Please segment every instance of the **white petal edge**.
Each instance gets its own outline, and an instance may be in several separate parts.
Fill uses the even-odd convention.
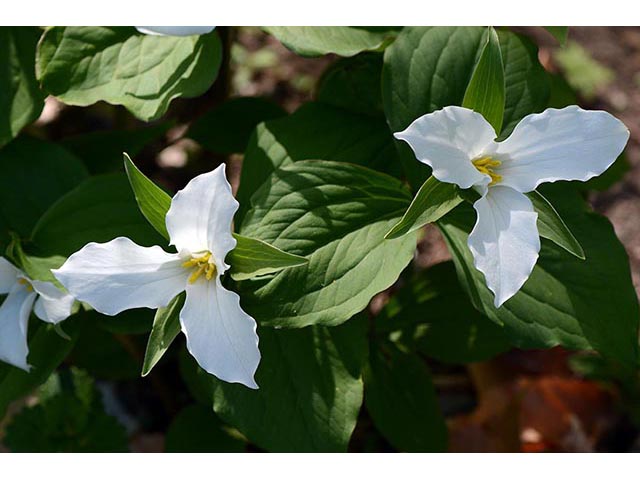
[[[164,36],[186,36],[207,34],[213,31],[217,27],[213,26],[137,26],[136,28],[139,32],[147,35]]]
[[[59,289],[52,283],[33,280],[30,283],[39,296],[35,303],[34,312],[38,318],[49,323],[56,324],[64,320],[69,317],[75,300],[73,296]]]
[[[503,177],[501,184],[525,193],[532,191],[542,183],[563,180],[573,180],[586,181],[601,174],[610,167],[623,150],[629,138],[629,130],[621,121],[605,111],[586,111],[576,106],[570,106],[562,109],[548,109],[540,114],[534,114],[524,117],[507,139],[495,145],[496,158],[504,162],[496,171]]]
[[[103,244],[90,243],[71,256],[60,269],[51,271],[69,293],[79,300],[88,303],[98,312],[108,315],[115,315],[125,310],[142,307],[157,308],[166,306],[174,297],[185,289],[190,271],[181,266],[183,261],[179,255],[168,253],[158,246],[150,247],[142,247],[125,237],[120,237]]]
[[[540,241],[537,226],[537,215],[528,197],[508,187],[496,186],[490,188],[485,196],[476,201],[474,205],[477,215],[476,223],[468,239],[468,244],[474,259],[474,266],[484,274],[487,286],[494,294],[494,305],[499,307],[519,291],[530,275],[537,261],[540,248]]]
[[[440,181],[455,184],[464,189],[477,185],[485,186],[492,180],[489,176],[479,172],[471,162],[482,155],[486,149],[492,145],[496,135],[492,126],[486,121],[482,115],[469,109],[455,106],[449,106],[435,112],[424,115],[413,121],[404,131],[395,133],[395,137],[408,143],[419,161],[430,166],[434,177]]]
[[[181,190],[173,197],[170,208],[166,216],[166,224],[172,245],[175,245],[179,252],[186,252],[195,253],[207,250],[212,253],[218,272],[222,275],[229,267],[224,261],[226,256],[236,245],[236,241],[232,235],[232,227],[233,217],[239,206],[238,202],[233,196],[231,186],[226,178],[224,163],[212,171],[195,177]]]
[[[13,286],[16,282],[21,272],[12,264],[4,258],[0,256],[0,295],[9,293]]]
[[[185,304],[180,314],[182,330],[186,337],[188,350],[204,370],[222,380],[232,383],[240,383],[252,389],[258,388],[254,378],[261,357],[258,347],[258,339],[255,320],[241,309],[238,294],[223,288],[218,277],[210,282],[202,278],[193,284],[187,286]]]
[[[28,351],[27,334],[29,317],[37,294],[28,288],[28,284],[16,283],[5,300],[0,307],[0,360],[8,363],[28,372],[30,368],[27,362]]]

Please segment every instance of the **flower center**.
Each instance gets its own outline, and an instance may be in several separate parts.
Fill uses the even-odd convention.
[[[491,181],[489,185],[494,185],[502,180],[502,176],[494,172],[493,168],[500,166],[502,162],[499,161],[487,156],[488,157],[482,157],[472,161],[472,162],[476,169],[482,173],[491,177]]]
[[[204,274],[207,280],[211,280],[215,275],[217,270],[215,265],[212,261],[212,254],[208,251],[203,254],[195,255],[189,260],[185,261],[182,265],[185,268],[193,268],[194,270],[188,280],[192,285],[198,278]]]
[[[23,278],[19,278],[18,281],[19,284],[26,285],[26,287],[27,291],[31,292],[33,291],[33,287],[32,286],[27,280]]]

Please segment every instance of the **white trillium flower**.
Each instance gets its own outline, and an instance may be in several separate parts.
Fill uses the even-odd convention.
[[[419,161],[430,166],[434,177],[441,182],[452,183],[463,189],[474,188],[483,196],[473,204],[477,215],[476,223],[468,239],[468,245],[473,255],[475,267],[484,274],[488,288],[494,293],[496,307],[500,306],[517,292],[529,277],[538,258],[540,242],[537,226],[537,214],[525,193],[533,191],[542,183],[564,180],[586,181],[601,174],[609,168],[623,150],[629,137],[629,131],[621,121],[604,111],[586,111],[576,106],[559,109],[548,109],[541,113],[524,117],[506,140],[497,143],[494,129],[481,114],[462,107],[450,106],[418,118],[404,131],[396,133],[395,137],[408,143]]]
[[[30,314],[33,310],[37,317],[46,322],[56,324],[69,317],[74,301],[74,297],[57,288],[53,283],[33,280],[4,258],[0,257],[0,295],[9,294],[0,306],[0,360],[11,364],[26,371],[30,369],[27,360],[28,352],[27,333]]]
[[[143,247],[122,236],[104,244],[90,243],[69,257],[61,268],[53,271],[57,279],[79,300],[86,302],[99,312],[108,315],[115,315],[125,310],[139,307],[156,308],[167,306],[176,295],[186,290],[186,301],[180,313],[181,328],[186,337],[187,348],[204,370],[227,382],[239,382],[251,388],[259,388],[253,379],[260,360],[255,320],[241,309],[238,295],[222,287],[221,277],[229,267],[223,260],[236,244],[231,228],[234,215],[239,205],[225,176],[224,164],[211,172],[197,176],[173,197],[165,220],[171,243],[179,253],[167,253],[160,246]]]
[[[139,32],[147,35],[166,36],[187,36],[208,34],[216,28],[215,26],[137,26],[136,28]]]

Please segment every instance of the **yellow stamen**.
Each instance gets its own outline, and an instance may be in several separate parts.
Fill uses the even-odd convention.
[[[18,278],[18,283],[22,285],[26,285],[27,290],[31,292],[33,289],[32,285],[25,279],[24,278],[20,278],[19,280]]]
[[[212,256],[210,252],[206,252],[204,255],[192,257],[190,260],[185,261],[182,265],[185,268],[189,268],[196,267],[195,271],[190,276],[188,280],[191,284],[195,283],[204,272],[206,280],[211,280],[217,271],[215,264],[210,261]]]
[[[502,176],[496,173],[495,173],[493,169],[501,165],[502,162],[499,161],[487,156],[471,161],[477,170],[484,174],[491,176],[491,181],[489,185],[494,185],[502,180]]]

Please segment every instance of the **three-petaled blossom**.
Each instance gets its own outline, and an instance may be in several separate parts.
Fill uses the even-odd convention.
[[[211,32],[217,27],[213,26],[137,26],[136,28],[139,32],[147,35],[166,36],[180,36],[203,35]]]
[[[28,351],[27,335],[29,319],[32,309],[38,318],[49,323],[56,324],[70,316],[74,301],[73,297],[57,288],[53,283],[33,280],[4,258],[0,257],[0,295],[8,294],[6,298],[0,307],[0,360],[4,361],[24,370],[28,371],[30,367],[27,362]]]
[[[529,115],[521,120],[506,140],[497,143],[495,130],[480,114],[466,108],[450,106],[418,118],[407,129],[394,135],[409,144],[419,161],[431,166],[433,177],[442,182],[453,183],[463,189],[474,188],[482,197],[473,204],[478,218],[468,240],[468,245],[473,255],[475,267],[484,274],[488,288],[495,294],[495,306],[499,307],[519,290],[530,275],[538,258],[540,242],[537,226],[537,215],[530,200],[525,194],[534,190],[542,183],[563,180],[586,181],[602,173],[613,163],[624,148],[629,137],[629,131],[621,121],[604,111],[586,111],[574,106],[558,109],[548,109],[542,113]]]
[[[253,378],[260,360],[255,320],[241,309],[238,294],[223,288],[221,277],[229,267],[223,260],[236,244],[231,228],[234,215],[239,205],[225,176],[224,164],[210,172],[197,176],[173,197],[165,221],[171,244],[175,246],[178,253],[167,253],[160,246],[143,247],[122,236],[104,244],[90,243],[69,257],[61,268],[53,271],[54,275],[77,299],[88,303],[96,310],[107,315],[114,315],[128,309],[143,307],[156,308],[167,306],[176,295],[186,290],[186,301],[179,315],[182,330],[186,337],[187,348],[203,369],[225,381],[242,383],[251,388],[258,388]]]

